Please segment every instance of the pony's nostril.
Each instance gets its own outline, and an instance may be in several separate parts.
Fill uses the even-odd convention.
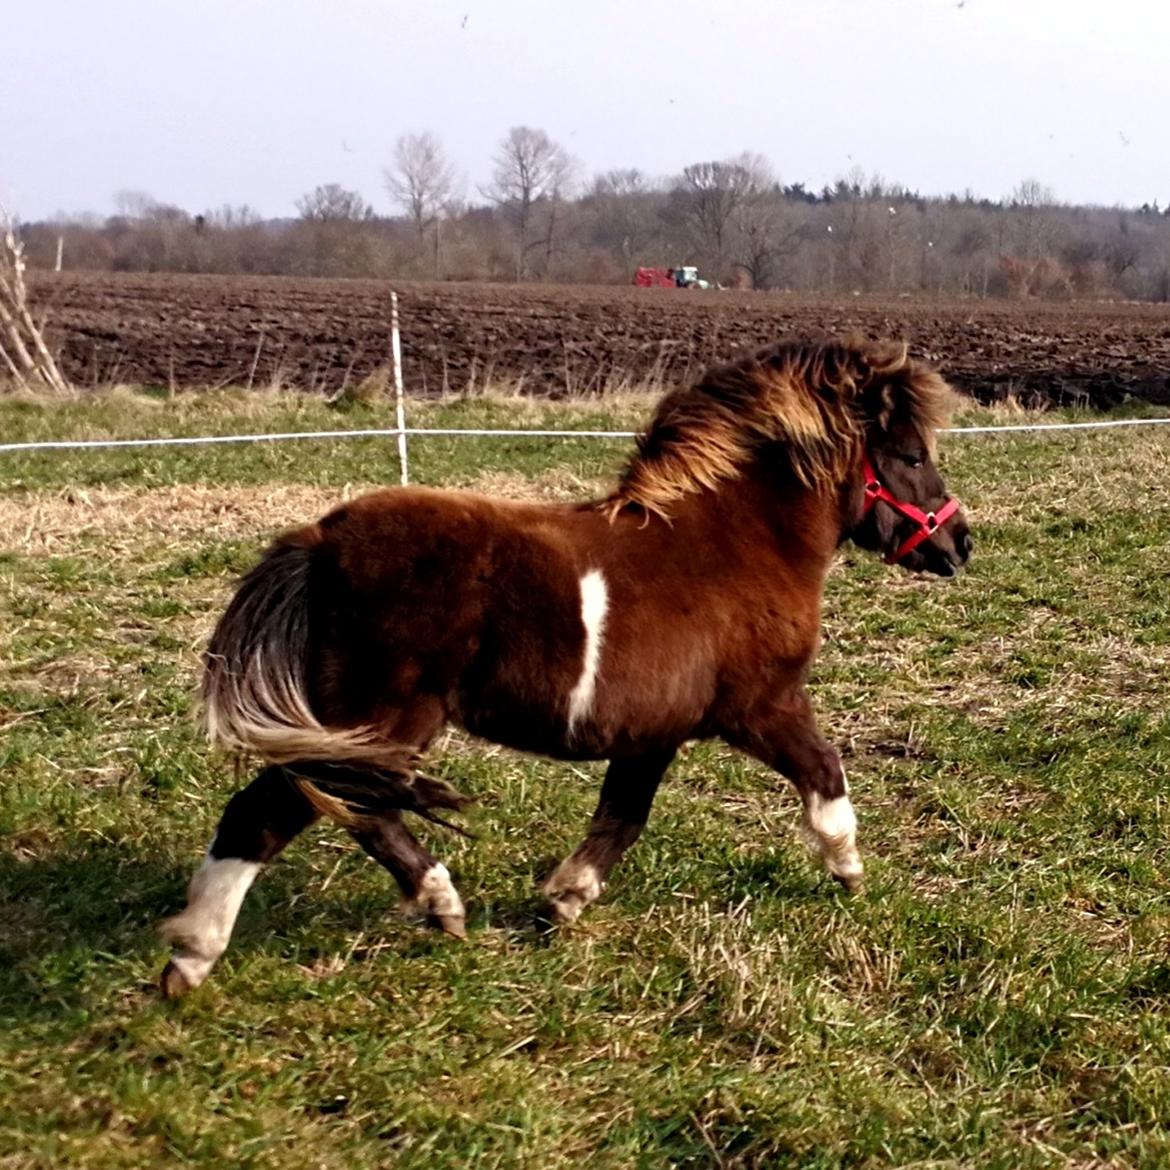
[[[968,559],[973,549],[973,541],[969,533],[964,533],[960,539],[959,544],[959,549],[963,562]]]

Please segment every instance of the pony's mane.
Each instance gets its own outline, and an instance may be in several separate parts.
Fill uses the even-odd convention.
[[[630,504],[668,518],[671,506],[683,497],[739,477],[765,444],[786,458],[794,476],[808,488],[822,487],[843,480],[869,425],[884,415],[914,426],[932,451],[935,431],[948,420],[952,404],[951,388],[932,368],[909,357],[905,342],[849,340],[783,342],[707,372],[697,384],[672,391],[661,400],[616,488],[602,505],[611,517]]]

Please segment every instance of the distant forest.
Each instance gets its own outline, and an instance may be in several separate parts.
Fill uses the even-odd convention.
[[[140,192],[121,192],[114,216],[82,215],[20,225],[29,262],[34,268],[54,268],[59,252],[64,269],[477,281],[631,282],[638,267],[698,266],[702,277],[725,286],[835,293],[855,291],[1053,299],[1118,298],[1170,302],[1170,210],[1153,201],[1133,209],[1063,205],[1043,182],[1027,177],[1001,201],[965,194],[927,196],[857,170],[818,191],[778,180],[769,161],[755,153],[688,165],[678,175],[654,179],[635,169],[613,170],[586,180],[572,157],[542,130],[514,126],[499,144],[490,181],[469,190],[436,137],[428,132],[401,136],[387,165],[378,210],[366,195],[328,182],[298,199],[295,219],[265,220],[244,204],[193,213]]]

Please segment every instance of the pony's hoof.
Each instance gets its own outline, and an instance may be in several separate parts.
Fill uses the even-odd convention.
[[[834,881],[841,885],[845,891],[851,895],[863,895],[866,891],[864,876],[860,873],[846,875],[836,874],[830,874]]]
[[[428,925],[454,938],[462,940],[466,939],[467,935],[464,915],[432,914],[427,917]]]
[[[193,986],[172,961],[168,961],[160,976],[159,985],[162,997],[167,1000],[172,1000],[180,998],[192,990]]]
[[[550,927],[558,927],[571,925],[577,921],[587,902],[573,891],[565,891],[549,897],[539,919]]]

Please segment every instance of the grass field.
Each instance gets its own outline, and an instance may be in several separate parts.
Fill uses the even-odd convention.
[[[844,754],[857,805],[870,892],[850,900],[817,875],[796,836],[797,798],[760,767],[716,745],[697,745],[676,764],[645,835],[581,925],[544,941],[530,928],[535,880],[577,841],[595,800],[601,770],[520,757],[450,734],[432,768],[480,797],[469,818],[476,842],[422,828],[468,901],[470,938],[462,945],[400,920],[390,878],[330,827],[312,830],[267,871],[248,897],[232,947],[208,983],[181,1004],[160,1003],[152,985],[165,956],[153,925],[175,909],[236,779],[229,762],[204,750],[190,711],[199,646],[233,585],[272,531],[315,515],[348,493],[398,478],[392,440],[0,457],[0,1167],[573,1167],[1149,1167],[1170,1165],[1170,579],[1170,433],[1154,428],[1105,433],[944,439],[942,467],[970,513],[977,548],[969,572],[952,582],[914,579],[846,549],[828,583],[825,644],[813,681],[825,728]],[[386,425],[386,414],[262,395],[155,398],[127,393],[62,406],[0,399],[4,439]],[[416,479],[551,499],[595,492],[623,455],[621,442],[419,440],[411,450]],[[642,402],[549,406],[487,399],[415,407],[416,425],[633,425]]]

